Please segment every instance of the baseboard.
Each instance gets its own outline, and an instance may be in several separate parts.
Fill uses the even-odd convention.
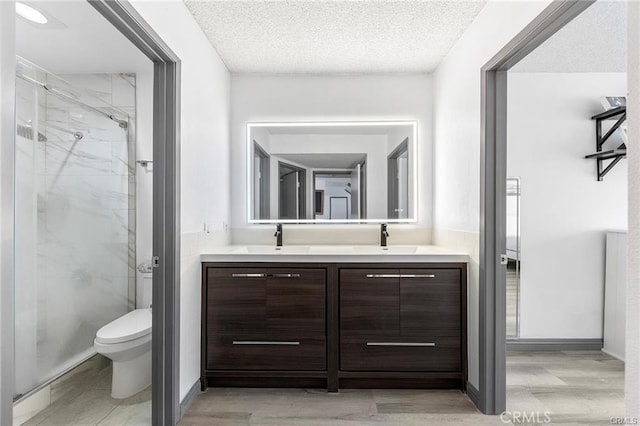
[[[603,348],[602,351],[603,352],[608,355],[619,360],[625,362],[624,357],[609,351]]]
[[[193,385],[190,389],[187,394],[181,402],[180,405],[180,419],[184,416],[194,401],[201,392],[200,387],[201,389],[200,379],[198,379]]]
[[[599,338],[591,339],[525,339],[507,339],[506,344],[507,351],[560,351],[583,350],[601,350],[603,347],[603,339]]]
[[[469,398],[475,405],[478,409],[482,411],[481,405],[480,394],[478,390],[469,382],[467,382],[466,389],[467,395]]]

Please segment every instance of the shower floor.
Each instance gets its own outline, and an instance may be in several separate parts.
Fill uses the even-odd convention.
[[[111,361],[101,355],[96,355],[60,378],[51,384],[51,402],[49,406],[27,421],[22,425],[64,425],[68,426],[77,425],[87,426],[96,425],[104,426],[109,425],[151,425],[151,386],[130,398],[120,400],[110,397],[112,370]]]

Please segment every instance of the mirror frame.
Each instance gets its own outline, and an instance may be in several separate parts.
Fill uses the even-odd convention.
[[[246,122],[246,161],[245,165],[246,171],[246,218],[248,224],[317,224],[321,223],[332,224],[360,224],[383,223],[418,223],[418,207],[419,203],[418,190],[418,120],[398,120],[388,121],[372,120],[370,121],[322,121],[278,122]],[[410,179],[413,185],[413,205],[411,217],[406,219],[349,219],[345,220],[335,219],[252,219],[253,205],[253,169],[252,165],[253,159],[253,143],[250,131],[254,128],[275,127],[307,127],[311,126],[342,127],[365,126],[396,126],[403,125],[411,126],[412,141],[410,141],[409,148],[413,158],[410,159],[413,169],[413,173]]]

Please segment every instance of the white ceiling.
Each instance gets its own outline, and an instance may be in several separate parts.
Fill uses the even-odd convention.
[[[332,154],[289,154],[277,154],[277,156],[309,168],[315,168],[334,169],[338,170],[349,169],[362,160],[367,155],[364,153],[356,153],[352,154],[346,153],[341,153],[340,155]]]
[[[307,125],[300,125],[297,122],[295,126],[267,126],[266,129],[271,135],[284,135],[288,134],[301,135],[386,135],[404,132],[408,135],[412,134],[413,128],[411,123],[405,124],[393,124],[375,125],[362,123],[350,125],[314,125],[311,123]]]
[[[378,73],[402,72],[413,73],[431,72],[442,60],[485,5],[486,0],[468,1],[402,1],[380,0],[350,1],[338,0],[283,1],[263,0],[184,0],[187,6],[231,72],[236,73]]]
[[[59,74],[86,73],[152,72],[152,62],[134,46],[86,1],[25,1],[24,3],[36,8],[54,21],[53,25],[39,25],[30,23],[22,18],[17,19],[16,40],[17,54],[51,72]]]
[[[515,72],[557,72],[561,73],[580,72],[626,72],[626,1],[609,1],[599,0],[511,69]]]

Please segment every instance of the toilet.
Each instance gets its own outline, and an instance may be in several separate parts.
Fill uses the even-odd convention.
[[[134,310],[102,327],[97,331],[94,343],[95,350],[113,361],[112,390],[110,395],[114,398],[121,399],[129,397],[141,391],[151,384],[151,341],[152,313],[150,308]]]

